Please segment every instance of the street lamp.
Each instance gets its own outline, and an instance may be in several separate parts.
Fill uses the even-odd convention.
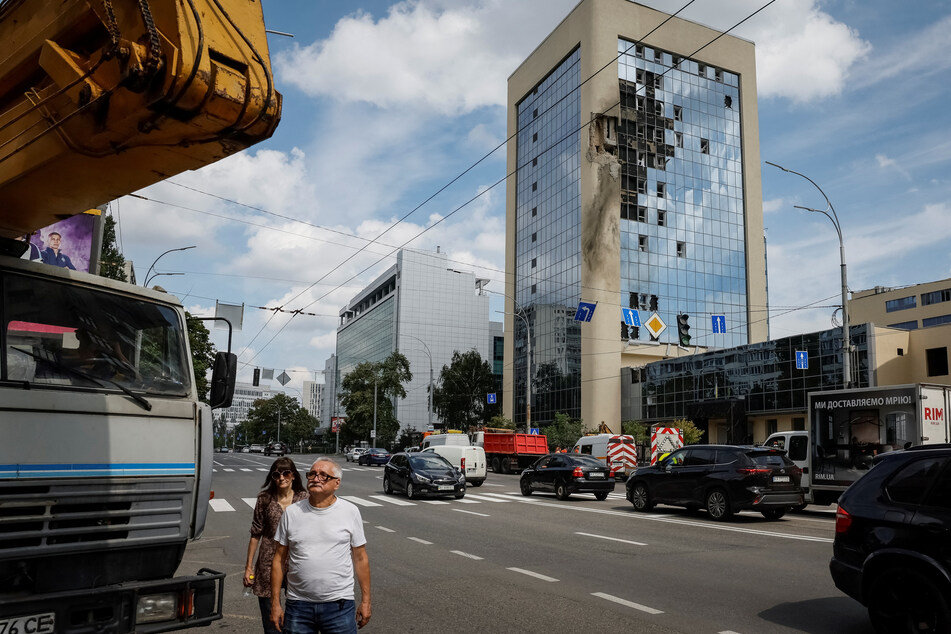
[[[429,359],[430,367],[429,393],[428,400],[428,426],[427,431],[431,431],[433,428],[433,422],[432,418],[433,410],[433,365],[431,353],[427,345],[423,340],[411,335],[403,333],[404,336],[417,340],[422,344]]]
[[[827,209],[821,210],[797,205],[793,207],[821,214],[829,218],[836,230],[840,246],[841,295],[843,322],[843,361],[842,365],[843,375],[843,387],[846,389],[850,387],[851,379],[851,358],[850,325],[848,306],[847,272],[843,237],[839,220],[831,202],[828,197],[815,181],[801,173],[786,168],[766,160],[766,164],[780,169],[786,172],[795,174],[809,181],[823,196],[827,204]]]
[[[149,275],[157,262],[165,255],[172,252],[177,251],[182,251],[194,248],[197,246],[195,245],[185,247],[172,249],[166,251],[158,256],[153,262],[146,274],[145,279],[146,280],[144,285],[148,286]]]
[[[156,273],[152,275],[150,279],[153,280],[159,276],[164,276],[185,275],[181,272],[170,272],[168,273]],[[150,280],[146,280],[145,286],[148,286]]]

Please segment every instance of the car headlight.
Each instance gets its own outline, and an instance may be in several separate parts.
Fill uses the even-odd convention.
[[[417,473],[413,473],[413,476],[417,481],[425,483],[431,483],[432,481],[431,479],[421,475]]]
[[[465,480],[465,475],[462,471],[458,472],[458,478],[459,482],[464,482]]]

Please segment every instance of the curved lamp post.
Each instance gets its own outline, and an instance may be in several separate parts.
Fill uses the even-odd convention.
[[[833,224],[837,233],[840,247],[841,295],[843,322],[843,361],[842,365],[843,375],[843,388],[849,388],[851,381],[851,358],[850,325],[848,305],[847,269],[841,225],[831,202],[828,197],[815,181],[801,173],[786,168],[766,160],[766,164],[799,176],[810,182],[822,195],[827,204],[827,209],[821,210],[797,205],[793,207],[800,209],[825,215]]]
[[[145,281],[144,285],[147,286],[149,281],[149,276],[156,263],[165,255],[172,252],[177,251],[182,251],[190,249],[196,248],[196,245],[172,249],[166,251],[158,256],[153,262],[145,276]]]

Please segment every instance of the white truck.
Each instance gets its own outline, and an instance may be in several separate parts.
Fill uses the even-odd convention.
[[[832,505],[845,489],[868,471],[875,456],[885,452],[919,445],[947,443],[951,440],[948,411],[951,406],[951,387],[929,384],[912,384],[894,386],[818,392],[809,393],[809,430],[782,431],[771,434],[764,445],[785,450],[788,457],[803,471],[801,482],[807,504]]]

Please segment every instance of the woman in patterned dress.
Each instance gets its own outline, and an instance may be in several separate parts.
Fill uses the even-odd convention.
[[[258,494],[250,530],[251,535],[248,548],[246,568],[243,582],[246,587],[250,587],[258,598],[265,634],[281,634],[274,627],[270,618],[271,592],[271,565],[276,546],[273,540],[276,529],[285,509],[291,504],[307,498],[308,494],[296,466],[290,458],[280,457],[271,466],[262,491]],[[256,550],[258,554],[256,565],[254,559]]]

